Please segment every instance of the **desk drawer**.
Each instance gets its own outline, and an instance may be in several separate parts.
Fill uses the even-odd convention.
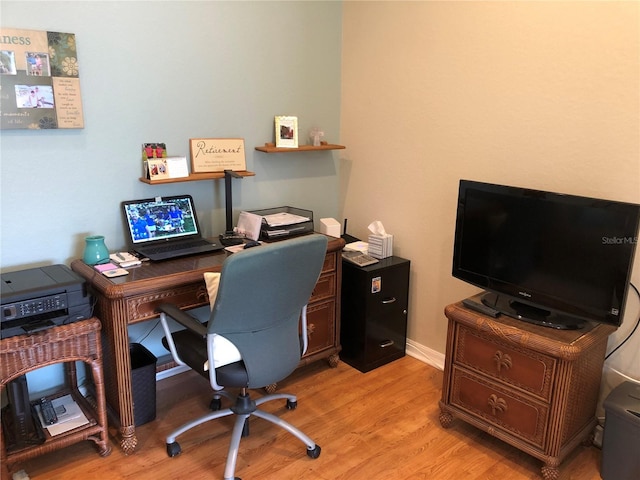
[[[199,282],[167,290],[162,290],[161,293],[144,295],[127,298],[126,302],[127,316],[130,323],[146,320],[158,316],[156,309],[159,304],[166,303],[172,303],[183,309],[193,308],[208,304],[209,302],[206,286],[203,282]]]
[[[310,304],[330,298],[335,298],[336,294],[336,276],[334,272],[330,274],[322,274],[318,280],[314,288],[310,299],[308,303]]]
[[[451,404],[482,420],[540,448],[544,448],[546,425],[548,420],[549,406],[541,403],[512,389],[507,388],[482,376],[454,367],[451,394]]]
[[[455,362],[479,373],[498,379],[536,395],[545,400],[549,400],[551,395],[553,376],[556,366],[556,360],[551,357],[529,350],[518,347],[462,325],[458,325],[457,330],[455,354]]]
[[[334,348],[336,341],[336,323],[335,319],[336,305],[334,299],[330,301],[309,305],[307,311],[308,347],[305,357],[329,348]]]

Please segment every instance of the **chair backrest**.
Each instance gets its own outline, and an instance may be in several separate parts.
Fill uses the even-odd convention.
[[[327,238],[322,235],[314,234],[240,251],[230,256],[222,266],[219,286],[208,327],[208,334],[214,333],[224,336],[238,348],[245,364],[249,379],[248,388],[258,388],[278,382],[290,374],[297,366],[301,358],[299,331],[299,319],[302,308],[308,303],[323,266],[326,254]]]

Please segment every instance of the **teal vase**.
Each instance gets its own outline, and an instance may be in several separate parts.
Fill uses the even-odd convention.
[[[83,257],[83,261],[88,265],[95,265],[109,262],[109,252],[104,242],[104,236],[97,235],[95,236],[89,236],[85,238],[85,243],[86,243]]]

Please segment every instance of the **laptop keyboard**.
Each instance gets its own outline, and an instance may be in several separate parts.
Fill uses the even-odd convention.
[[[193,240],[195,241],[181,243],[171,244],[154,247],[150,247],[145,249],[145,253],[150,254],[159,254],[169,252],[189,249],[191,248],[209,245],[210,243],[203,239]]]

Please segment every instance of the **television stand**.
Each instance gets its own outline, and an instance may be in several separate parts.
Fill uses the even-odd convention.
[[[442,396],[439,404],[441,411],[439,419],[444,428],[450,427],[456,417],[543,461],[542,474],[545,480],[557,480],[561,461],[581,444],[590,441],[593,429],[597,423],[596,412],[601,377],[608,336],[615,330],[613,326],[589,323],[581,330],[557,330],[519,321],[504,315],[494,318],[469,309],[460,302],[446,307],[445,314],[448,319],[448,328]]]
[[[559,330],[571,330],[584,328],[587,322],[576,317],[565,315],[527,304],[503,295],[488,292],[483,294],[481,300],[482,304],[498,311],[503,314],[518,320],[542,326]]]

